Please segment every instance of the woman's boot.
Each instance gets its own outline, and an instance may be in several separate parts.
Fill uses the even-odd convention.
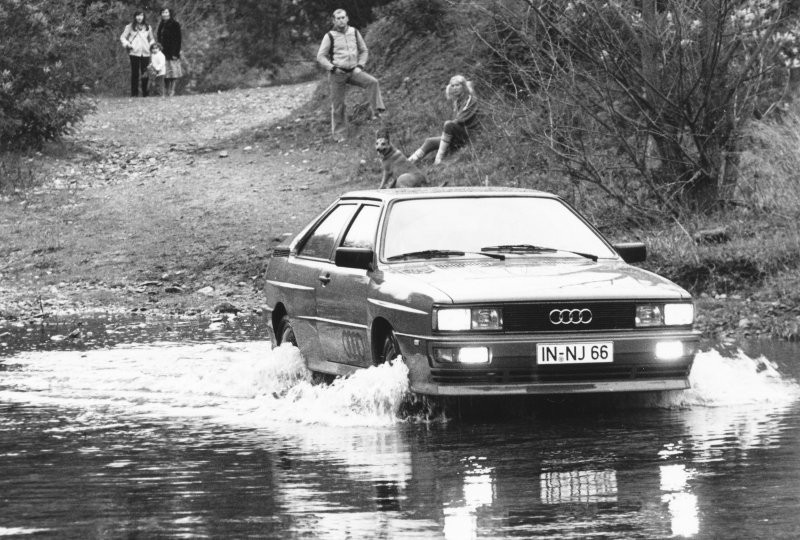
[[[418,160],[423,158],[425,154],[423,148],[419,148],[410,156],[409,156],[408,160],[413,163],[416,163]]]
[[[436,165],[440,164],[443,160],[446,154],[451,142],[451,137],[447,133],[443,133],[441,137],[439,146],[434,162]]]

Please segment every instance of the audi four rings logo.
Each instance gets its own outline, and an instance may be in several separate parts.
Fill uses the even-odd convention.
[[[554,309],[549,312],[549,320],[553,325],[588,324],[592,321],[592,313],[589,309],[583,308],[585,309]]]

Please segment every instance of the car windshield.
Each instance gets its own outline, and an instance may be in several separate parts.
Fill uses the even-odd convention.
[[[382,255],[383,259],[414,259],[403,255],[416,253],[455,252],[473,253],[494,251],[515,256],[571,256],[570,252],[606,258],[617,256],[573,211],[559,200],[539,197],[493,196],[489,197],[463,197],[402,200],[393,205],[387,217]]]

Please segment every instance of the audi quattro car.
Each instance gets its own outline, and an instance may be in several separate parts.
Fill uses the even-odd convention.
[[[643,243],[610,244],[584,217],[558,196],[532,190],[492,188],[421,188],[351,192],[341,196],[291,240],[275,247],[264,278],[271,341],[276,345],[287,342],[298,346],[311,372],[341,376],[401,356],[409,369],[410,389],[419,394],[447,395],[559,394],[674,390],[687,388],[697,343],[692,298],[684,289],[660,276],[629,264],[645,260],[646,251]]]

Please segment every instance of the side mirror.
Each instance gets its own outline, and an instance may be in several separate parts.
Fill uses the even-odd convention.
[[[367,248],[358,248],[340,247],[336,249],[334,262],[336,266],[366,270],[371,270],[374,258],[374,250]]]
[[[613,244],[613,247],[626,263],[636,263],[646,261],[647,251],[645,244],[641,242],[627,242],[623,243]]]

